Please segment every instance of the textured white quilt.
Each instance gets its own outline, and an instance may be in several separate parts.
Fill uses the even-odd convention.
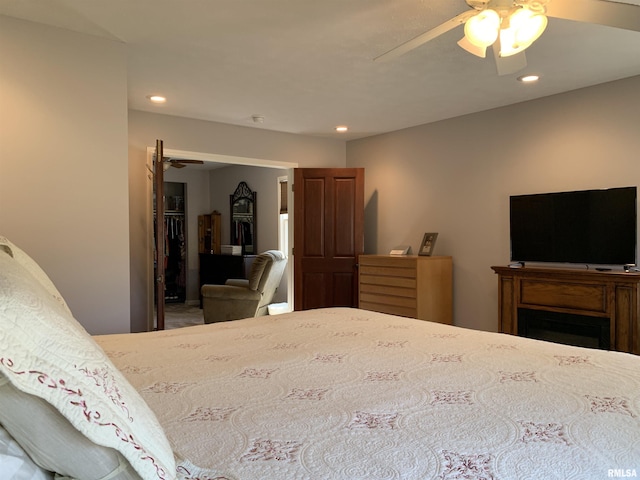
[[[350,479],[518,479],[605,479],[620,473],[640,475],[640,358],[633,355],[559,345],[506,335],[482,332],[354,309],[333,308],[150,333],[94,337],[156,413],[179,460],[179,473],[185,479]]]

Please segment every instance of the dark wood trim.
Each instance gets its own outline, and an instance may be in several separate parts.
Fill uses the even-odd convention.
[[[156,155],[154,164],[155,194],[155,219],[156,227],[155,232],[156,254],[155,282],[156,286],[156,326],[157,330],[164,330],[165,326],[165,280],[164,261],[165,243],[164,220],[164,193],[163,140],[156,140]]]

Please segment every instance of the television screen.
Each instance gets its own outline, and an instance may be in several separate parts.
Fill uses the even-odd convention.
[[[624,187],[607,189],[510,196],[510,207],[511,260],[516,261],[599,264],[610,265],[636,264],[637,240],[637,187]]]

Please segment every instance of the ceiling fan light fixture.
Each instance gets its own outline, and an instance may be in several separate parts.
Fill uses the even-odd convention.
[[[542,13],[537,13],[527,8],[523,8],[513,13],[511,17],[512,26],[515,22],[516,30],[516,41],[520,43],[530,45],[539,38],[546,28],[548,21],[546,16]]]
[[[510,28],[500,29],[499,42],[500,47],[499,52],[499,57],[506,57],[514,55],[520,52],[527,47],[517,45],[515,38],[515,33],[514,29]]]
[[[481,58],[486,58],[486,52],[487,46],[482,47],[475,45],[469,41],[465,35],[462,39],[457,42],[459,46],[468,52]]]
[[[534,12],[527,8],[520,8],[511,14],[506,23],[509,26],[500,30],[500,56],[505,57],[513,55],[522,51],[529,47],[544,31],[548,22],[547,18],[544,14]]]
[[[485,9],[467,20],[464,28],[465,36],[470,43],[477,46],[486,48],[495,42],[498,36],[500,25],[500,16],[495,10],[489,9]]]

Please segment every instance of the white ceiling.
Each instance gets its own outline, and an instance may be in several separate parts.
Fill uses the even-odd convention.
[[[640,75],[640,32],[550,18],[546,33],[527,50],[528,68],[516,74],[498,77],[490,52],[484,60],[471,55],[455,45],[464,34],[461,26],[389,63],[372,62],[374,57],[470,8],[460,0],[0,0],[0,14],[48,24],[127,43],[129,108],[294,133],[354,139],[542,97],[626,77]],[[517,82],[515,77],[528,72],[541,74],[541,81],[531,86]],[[153,92],[167,96],[169,101],[161,107],[151,105],[145,97]],[[350,127],[348,134],[335,134],[334,127],[343,123]],[[251,121],[254,114],[265,116],[262,125]],[[623,0],[639,6],[640,0]]]

